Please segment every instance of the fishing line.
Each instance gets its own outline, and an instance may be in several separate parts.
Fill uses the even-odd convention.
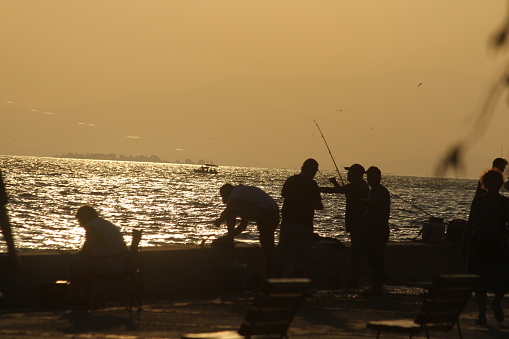
[[[317,127],[325,144],[337,171],[343,185],[344,185],[344,182],[340,173],[337,165],[333,156],[326,140],[316,120],[313,120]],[[427,215],[433,217],[435,217],[433,215],[412,203],[395,194],[391,192],[392,195],[397,198],[405,202],[411,206],[421,211]]]
[[[415,208],[421,211],[427,215],[431,217],[435,217],[433,215],[412,203],[407,200],[406,200],[399,196],[391,192],[390,194],[406,203]]]
[[[313,120],[317,127],[325,144],[333,162],[342,184],[344,185],[344,182],[340,173],[337,165],[333,156],[326,140],[316,120]]]
[[[395,194],[391,192],[390,194],[406,203],[415,208],[421,211],[431,217],[434,218],[434,216],[429,213],[418,206],[417,206]],[[412,239],[412,241],[416,241],[418,237],[422,234],[423,230],[423,228],[422,227],[416,237]]]

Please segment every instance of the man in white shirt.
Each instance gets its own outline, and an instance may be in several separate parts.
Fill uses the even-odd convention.
[[[79,208],[76,214],[79,223],[86,231],[86,235],[85,242],[81,250],[72,257],[70,263],[70,276],[71,284],[74,293],[73,300],[74,306],[87,308],[91,292],[92,277],[94,274],[99,275],[106,275],[113,276],[121,274],[127,270],[127,256],[128,250],[120,230],[110,222],[100,217],[96,210],[90,206],[86,205]]]
[[[266,193],[258,187],[241,185],[235,186],[228,184],[224,184],[220,189],[220,194],[224,203],[226,203],[226,207],[214,224],[219,227],[225,220],[229,231],[225,239],[230,242],[233,248],[233,243],[234,237],[242,233],[247,227],[250,220],[256,222],[259,232],[260,243],[265,255],[265,265],[266,279],[273,275],[275,255],[274,236],[275,230],[279,224],[279,208],[276,202]],[[241,218],[240,223],[236,227],[236,220],[237,216]]]

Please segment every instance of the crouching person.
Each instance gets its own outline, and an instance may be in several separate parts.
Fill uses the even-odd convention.
[[[221,213],[220,217],[213,222],[218,227],[224,222],[226,222],[228,232],[226,237],[220,238],[229,248],[234,249],[234,238],[245,231],[250,221],[256,222],[258,228],[260,244],[264,252],[265,264],[265,278],[273,277],[275,256],[274,234],[279,222],[279,207],[272,197],[258,187],[241,185],[234,186],[227,183],[220,188],[220,194],[226,206],[225,210]],[[236,221],[237,216],[241,218],[240,222],[237,226]]]
[[[97,211],[88,204],[79,208],[76,214],[76,217],[79,223],[86,231],[85,241],[81,250],[72,256],[69,266],[71,283],[73,294],[73,306],[80,308],[88,308],[92,291],[93,275],[113,276],[121,274],[127,270],[127,256],[128,250],[120,230],[110,222],[100,217]]]

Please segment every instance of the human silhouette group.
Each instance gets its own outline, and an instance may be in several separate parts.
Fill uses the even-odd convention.
[[[256,222],[260,233],[260,242],[265,254],[265,277],[281,277],[289,275],[295,277],[310,277],[311,273],[313,240],[314,236],[314,219],[315,211],[324,209],[321,193],[337,193],[346,195],[345,225],[351,239],[351,276],[346,286],[352,288],[359,288],[359,267],[362,257],[366,257],[371,272],[372,284],[364,293],[379,295],[383,292],[382,288],[386,280],[385,269],[385,249],[389,236],[390,196],[389,192],[381,183],[382,175],[379,168],[372,166],[366,171],[359,163],[346,168],[349,183],[340,186],[335,178],[330,179],[333,187],[320,187],[314,179],[319,167],[318,161],[310,157],[302,164],[300,173],[290,176],[283,185],[281,192],[283,203],[281,209],[281,220],[278,246],[274,246],[274,233],[277,229],[279,218],[278,206],[271,197],[260,189],[252,186],[224,184],[220,190],[222,199],[226,206],[219,219],[215,221],[216,227],[226,220],[228,232],[224,239],[228,239],[229,248],[233,247],[233,238],[245,230],[249,221]],[[240,216],[240,224],[235,228],[235,219]],[[367,174],[367,183],[363,178]]]
[[[391,195],[382,182],[382,171],[373,165],[367,169],[357,163],[347,167],[347,183],[339,183],[336,178],[329,178],[331,186],[321,187],[314,181],[320,165],[314,158],[303,161],[300,172],[287,178],[281,189],[282,205],[280,209],[274,198],[256,186],[224,184],[220,187],[219,194],[225,207],[221,214],[212,223],[218,227],[225,223],[228,232],[215,243],[229,249],[235,249],[234,239],[248,227],[249,222],[256,223],[264,259],[264,277],[311,277],[315,212],[323,209],[322,194],[339,194],[345,196],[344,227],[350,238],[350,275],[342,287],[356,289],[360,287],[360,264],[364,257],[370,270],[371,286],[362,292],[375,296],[383,294],[383,287],[387,279],[385,272],[385,253],[390,231],[389,224],[391,204]],[[462,238],[461,252],[468,260],[468,272],[480,275],[481,281],[475,290],[478,313],[477,324],[486,325],[487,293],[494,293],[494,298],[490,305],[495,319],[500,323],[505,319],[501,303],[509,285],[509,198],[499,193],[505,182],[503,173],[508,162],[504,159],[498,158],[493,161],[492,167],[481,176]],[[95,274],[110,275],[119,274],[126,269],[128,249],[119,228],[101,217],[93,206],[83,205],[77,211],[75,216],[79,225],[85,229],[85,241],[80,251],[72,256],[69,262],[70,279],[73,290],[73,305],[87,308],[91,291],[91,276]],[[0,227],[8,249],[7,271],[13,274],[19,266],[7,209],[8,197],[0,171]],[[279,227],[279,243],[275,244],[275,235]]]

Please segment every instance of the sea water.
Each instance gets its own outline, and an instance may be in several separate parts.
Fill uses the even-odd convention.
[[[198,165],[90,160],[16,156],[0,156],[0,163],[10,200],[8,207],[17,247],[21,250],[42,249],[72,250],[81,247],[84,237],[84,229],[78,225],[75,215],[77,209],[84,204],[90,204],[96,207],[104,218],[112,222],[120,228],[128,242],[130,233],[135,228],[143,230],[142,246],[158,246],[172,244],[202,244],[226,233],[225,226],[214,227],[212,221],[218,217],[224,206],[219,195],[219,188],[225,183],[252,185],[261,188],[273,197],[278,204],[282,207],[281,189],[284,181],[299,170],[284,169],[219,166],[217,175],[194,172]],[[431,216],[442,218],[446,221],[468,218],[469,207],[476,188],[476,180],[447,178],[384,175],[382,182],[392,194],[390,225],[391,230],[390,241],[406,241],[416,239],[423,224]],[[345,196],[338,194],[322,194],[325,210],[315,212],[315,232],[324,237],[332,237],[347,242],[348,238],[344,228]],[[258,233],[254,224],[236,239],[253,244],[258,241]],[[320,186],[330,186],[329,178],[338,174],[321,170],[317,175],[316,180]],[[0,250],[5,251],[5,243],[0,241]]]

